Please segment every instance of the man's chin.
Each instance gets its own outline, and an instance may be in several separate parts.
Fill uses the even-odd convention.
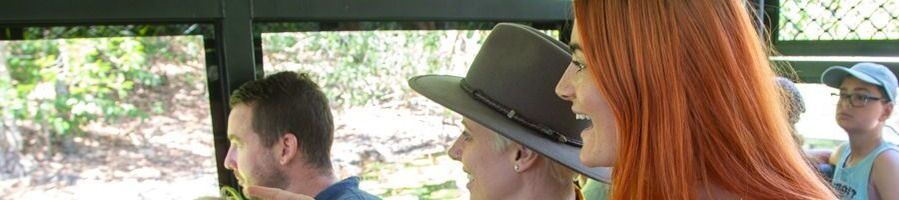
[[[254,199],[258,199],[258,198],[250,196],[248,191],[247,187],[243,187],[242,185],[242,195],[243,195],[245,199],[253,200]]]

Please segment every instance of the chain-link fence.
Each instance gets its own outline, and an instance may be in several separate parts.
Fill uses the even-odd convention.
[[[898,40],[899,38],[899,0],[781,0],[781,4],[778,40]]]

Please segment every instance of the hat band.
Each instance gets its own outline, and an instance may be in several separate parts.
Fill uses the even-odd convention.
[[[495,111],[503,114],[508,118],[531,129],[535,130],[552,139],[561,143],[581,148],[583,145],[582,141],[575,139],[571,139],[557,131],[554,130],[542,124],[533,122],[520,115],[513,110],[503,105],[484,94],[481,90],[472,88],[463,78],[460,82],[462,89],[468,93],[478,101],[485,104]]]

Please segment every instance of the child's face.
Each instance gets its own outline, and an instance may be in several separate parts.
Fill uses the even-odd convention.
[[[867,132],[880,127],[889,116],[892,110],[893,105],[887,102],[887,99],[879,87],[862,81],[853,77],[845,78],[840,87],[841,98],[838,102],[835,116],[838,124],[845,130],[851,134],[855,132]],[[860,96],[864,96],[867,100],[859,100]]]

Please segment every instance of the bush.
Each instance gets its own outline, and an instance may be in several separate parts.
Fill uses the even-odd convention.
[[[134,105],[124,101],[136,88],[158,86],[164,83],[164,78],[149,71],[149,56],[166,49],[163,40],[131,37],[118,38],[51,40],[31,40],[8,43],[6,61],[9,72],[9,79],[0,84],[0,91],[4,91],[4,103],[0,104],[5,116],[13,115],[15,120],[31,122],[53,142],[63,136],[85,134],[80,126],[102,119],[113,122],[124,117],[148,117],[146,113]]]
[[[438,73],[443,74],[463,75],[486,35],[490,31],[344,31],[342,32],[313,32],[266,34],[262,36],[266,58],[266,65],[274,68],[269,71],[296,70],[305,71],[316,77],[316,81],[324,88],[329,99],[340,107],[383,105],[393,102],[403,102],[413,92],[407,88],[407,80],[413,76]]]

